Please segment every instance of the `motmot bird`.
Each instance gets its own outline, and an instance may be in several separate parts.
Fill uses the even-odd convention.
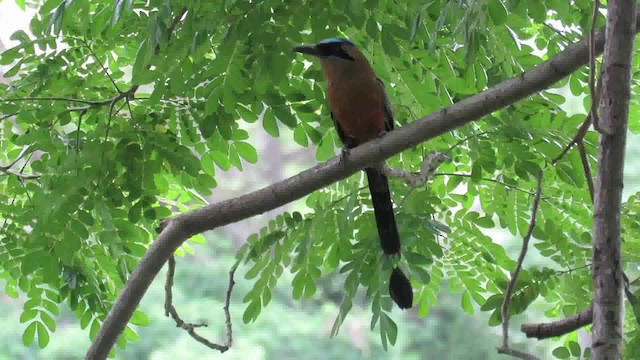
[[[394,116],[383,83],[375,74],[369,62],[362,52],[348,39],[330,38],[315,44],[295,47],[294,52],[312,55],[319,59],[327,84],[328,101],[334,126],[344,146],[342,154],[344,160],[350,149],[380,136],[394,128]],[[375,168],[371,167],[365,169],[368,181],[380,243],[383,251],[387,255],[400,255],[400,239],[395,220],[387,177]],[[392,272],[389,282],[389,292],[391,297],[401,309],[411,308],[413,301],[413,290],[408,279],[397,266]]]

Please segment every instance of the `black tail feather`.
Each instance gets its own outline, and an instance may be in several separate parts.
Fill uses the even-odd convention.
[[[367,175],[378,233],[379,235],[381,247],[386,255],[395,255],[400,256],[400,239],[394,215],[390,192],[387,177],[374,168],[366,168],[365,170]],[[409,280],[399,268],[395,268],[392,273],[389,282],[389,293],[394,302],[402,309],[407,309],[412,307],[413,301],[413,291]]]
[[[387,177],[374,168],[366,168],[365,170],[367,175],[371,196],[381,247],[386,255],[400,255],[400,240],[395,220],[389,187]]]
[[[409,279],[405,275],[399,268],[395,268],[392,272],[389,283],[389,293],[393,301],[397,304],[400,309],[408,309],[412,307],[413,303],[413,291]]]

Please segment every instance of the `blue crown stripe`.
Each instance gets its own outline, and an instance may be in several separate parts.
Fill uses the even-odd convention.
[[[340,43],[344,43],[348,44],[352,46],[355,46],[354,43],[349,40],[341,38],[328,38],[326,39],[321,41],[317,44],[321,44]]]

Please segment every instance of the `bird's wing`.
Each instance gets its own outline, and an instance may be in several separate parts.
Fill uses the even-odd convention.
[[[381,87],[384,97],[384,103],[385,125],[385,129],[386,131],[390,131],[394,129],[394,116],[389,99],[386,92],[384,83],[379,78],[377,79]]]
[[[343,144],[346,148],[351,148],[355,147],[357,143],[356,140],[344,134],[344,133],[340,125],[336,119],[332,111],[331,114],[331,118],[338,135]]]

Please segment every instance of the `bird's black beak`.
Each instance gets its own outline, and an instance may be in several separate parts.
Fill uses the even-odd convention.
[[[318,51],[316,45],[302,45],[293,48],[293,51],[305,54],[313,55],[314,56],[318,56]]]

